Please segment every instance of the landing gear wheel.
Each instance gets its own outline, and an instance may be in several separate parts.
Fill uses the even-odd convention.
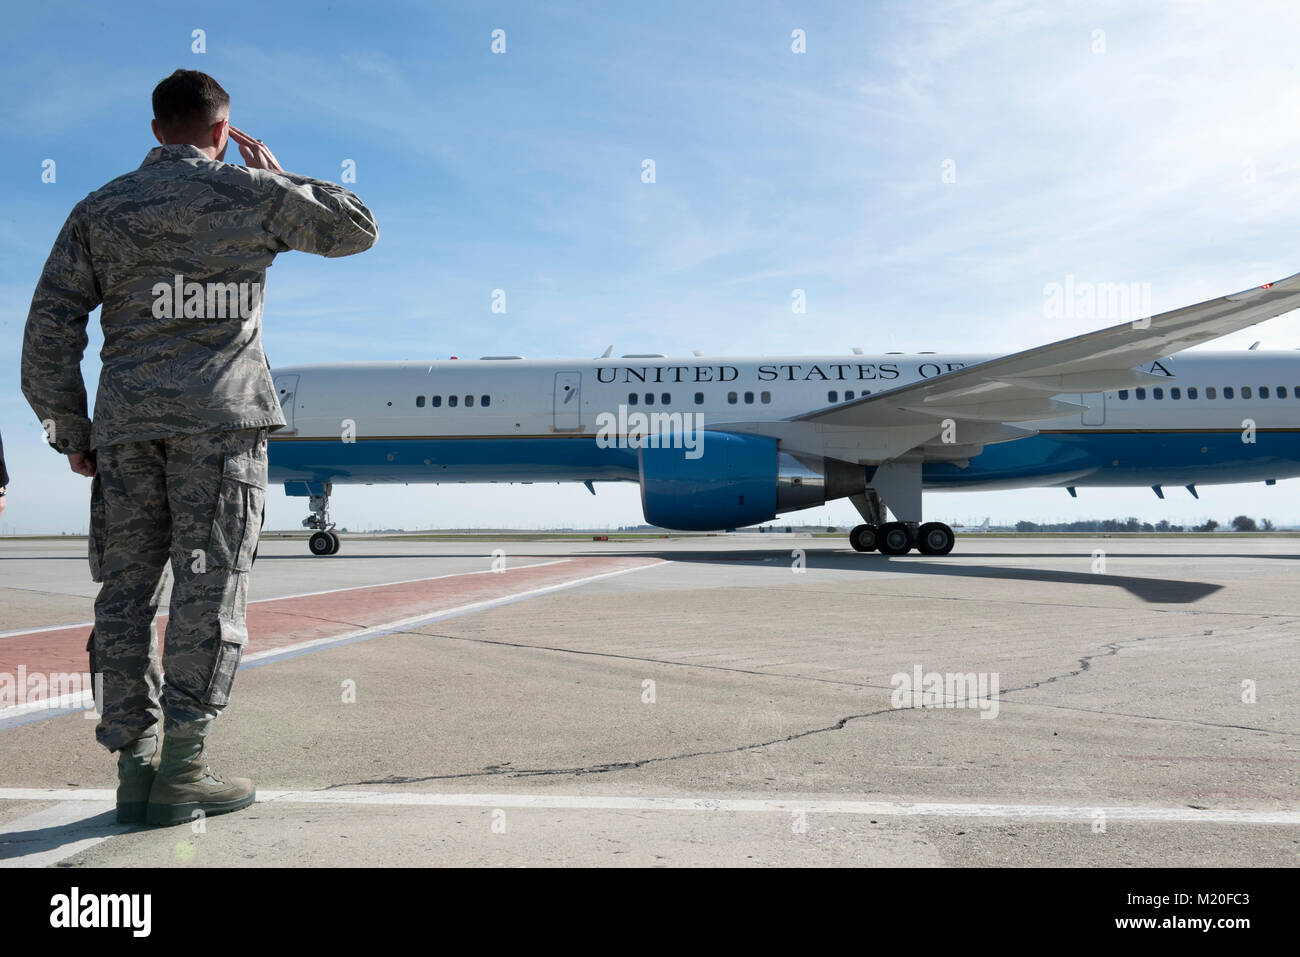
[[[914,546],[914,532],[903,522],[889,522],[879,527],[877,546],[882,554],[894,556],[906,554]]]
[[[319,492],[312,491],[310,495],[310,513],[302,522],[302,526],[318,530],[309,538],[309,549],[314,556],[336,555],[340,546],[339,536],[333,531],[334,523],[329,519],[328,508],[332,487],[331,483],[325,483],[319,487]]]
[[[871,552],[876,550],[878,546],[878,530],[875,525],[867,524],[860,524],[851,530],[849,537],[849,542],[854,549],[859,552]]]
[[[936,522],[921,525],[918,531],[917,540],[917,550],[926,555],[948,555],[952,550],[955,543],[955,536],[951,528],[945,524]]]

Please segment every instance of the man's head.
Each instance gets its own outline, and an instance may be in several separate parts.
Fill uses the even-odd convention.
[[[228,138],[230,96],[213,78],[199,71],[179,69],[155,86],[152,97],[154,116],[151,128],[161,144],[192,144],[214,159],[223,160]]]

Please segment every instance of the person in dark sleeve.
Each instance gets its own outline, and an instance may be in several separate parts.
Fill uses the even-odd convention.
[[[177,70],[153,90],[153,132],[159,143],[138,169],[113,180],[78,203],[61,229],[37,286],[24,332],[21,388],[55,449],[67,456],[73,471],[92,478],[89,564],[100,586],[90,644],[91,670],[102,682],[97,741],[118,756],[117,820],[165,825],[248,807],[256,796],[251,780],[218,778],[205,764],[205,738],[228,700],[247,637],[245,614],[247,582],[262,522],[267,481],[267,432],[285,425],[261,343],[264,272],[278,253],[293,249],[335,258],[365,251],[378,239],[374,217],[355,194],[341,186],[284,171],[265,144],[229,125],[230,98],[214,79],[196,70]],[[100,304],[104,342],[93,424],[80,371],[89,313]],[[160,676],[154,619],[169,561],[174,581]],[[230,139],[237,143],[246,166],[222,163]]]

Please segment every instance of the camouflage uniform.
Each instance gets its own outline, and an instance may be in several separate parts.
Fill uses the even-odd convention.
[[[22,348],[22,388],[55,449],[64,453],[97,450],[97,474],[92,484],[90,561],[94,580],[102,582],[91,641],[92,671],[105,674],[98,741],[115,751],[151,730],[162,714],[168,726],[214,717],[225,705],[246,636],[244,617],[247,578],[261,525],[267,480],[266,433],[285,424],[261,345],[261,296],[266,270],[277,253],[293,249],[334,257],[364,251],[378,238],[374,218],[356,195],[340,186],[302,176],[223,164],[187,144],[153,148],[139,169],[112,181],[76,204],[52,249],[31,304]],[[100,303],[105,345],[92,425],[80,371],[89,313]],[[169,559],[175,581],[164,647],[161,701],[154,617]],[[206,291],[189,317],[179,300],[159,310],[163,286],[174,286],[178,276]],[[225,299],[229,284],[248,284],[247,315]]]

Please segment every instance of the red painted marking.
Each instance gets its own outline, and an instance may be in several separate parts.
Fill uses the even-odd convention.
[[[522,592],[559,585],[600,574],[657,564],[658,559],[627,556],[579,557],[552,564],[530,567],[507,568],[502,572],[467,573],[430,580],[356,588],[308,596],[259,601],[248,605],[247,622],[250,638],[244,653],[264,651],[448,610],[460,606],[507,597]],[[89,626],[55,628],[0,639],[0,673],[17,674],[20,664],[30,673],[85,672],[89,666],[85,649],[90,630]],[[166,614],[156,619],[160,641],[165,632]]]

